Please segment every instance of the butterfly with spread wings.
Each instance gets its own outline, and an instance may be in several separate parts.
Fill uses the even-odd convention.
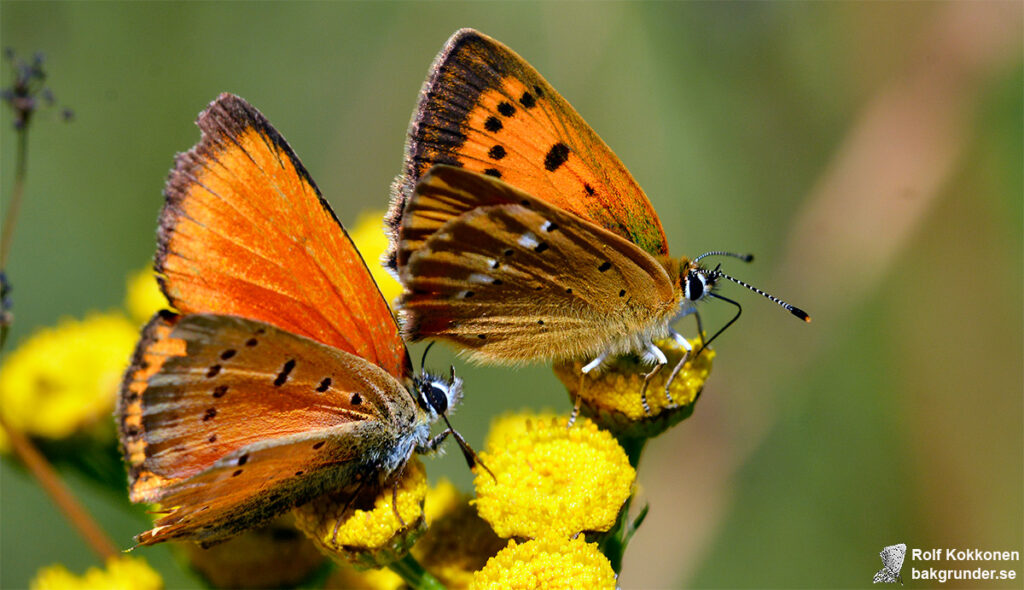
[[[429,426],[461,398],[461,380],[415,374],[397,324],[354,245],[294,152],[261,113],[237,96],[223,94],[200,115],[201,142],[177,158],[165,190],[166,202],[159,221],[156,269],[163,292],[177,312],[159,312],[145,327],[121,386],[117,414],[132,502],[160,503],[168,512],[135,540],[144,545],[177,539],[212,544],[259,524],[323,493],[378,489],[399,476],[413,453],[434,450],[449,432],[454,434],[470,457],[467,445],[449,428],[431,439]]]

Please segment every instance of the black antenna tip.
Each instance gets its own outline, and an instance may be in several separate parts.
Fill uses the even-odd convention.
[[[791,307],[790,312],[795,316],[799,318],[808,323],[810,323],[811,319],[809,315],[804,311],[800,309],[795,307]]]
[[[741,258],[744,262],[750,263],[754,260],[754,256],[752,253],[748,253]]]

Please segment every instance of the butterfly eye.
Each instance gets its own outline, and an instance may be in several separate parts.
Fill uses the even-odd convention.
[[[702,298],[705,293],[705,287],[702,275],[694,271],[690,271],[687,275],[684,287],[684,294],[686,298],[691,301],[697,301]]]
[[[448,404],[447,392],[432,383],[427,386],[426,394],[428,402],[433,409],[439,414],[443,414],[447,410]]]

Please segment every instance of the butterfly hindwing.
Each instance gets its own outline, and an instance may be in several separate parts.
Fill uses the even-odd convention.
[[[403,175],[396,181],[388,220],[394,234],[417,182],[434,165],[447,164],[494,176],[555,206],[572,213],[630,241],[652,255],[667,255],[668,249],[663,230],[650,202],[620,160],[571,106],[528,63],[504,45],[472,29],[462,29],[452,36],[433,64],[410,125]],[[397,268],[393,250],[388,258],[392,269]]]
[[[401,301],[404,333],[413,340],[436,337],[454,341],[479,359],[528,360],[532,358],[574,358],[608,349],[629,349],[652,328],[674,314],[680,301],[666,271],[653,257],[624,239],[493,178],[453,167],[437,166],[421,180],[403,218],[400,253],[408,258],[400,276],[407,287]]]
[[[412,449],[409,426],[415,419],[416,406],[403,386],[383,370],[355,356],[261,322],[234,317],[207,314],[180,316],[163,312],[147,325],[122,388],[118,409],[132,501],[158,502],[175,510],[139,539],[143,544],[183,536],[196,540],[209,540],[235,533],[325,491],[353,482],[353,473],[373,467],[365,448],[393,448],[400,454]]]
[[[197,118],[203,137],[193,149],[179,156],[166,184],[166,204],[161,215],[156,265],[164,292],[173,306],[183,313],[214,313],[255,318],[356,355],[380,366],[398,378],[409,373],[411,366],[395,322],[357,250],[310,177],[285,140],[257,110],[239,97],[224,93]]]

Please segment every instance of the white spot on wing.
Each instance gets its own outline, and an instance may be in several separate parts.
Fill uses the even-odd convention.
[[[486,284],[490,284],[493,280],[487,275],[479,273],[473,273],[468,277],[468,281],[474,283]]]
[[[539,243],[535,235],[529,232],[526,232],[519,238],[518,243],[525,248],[534,249]]]

